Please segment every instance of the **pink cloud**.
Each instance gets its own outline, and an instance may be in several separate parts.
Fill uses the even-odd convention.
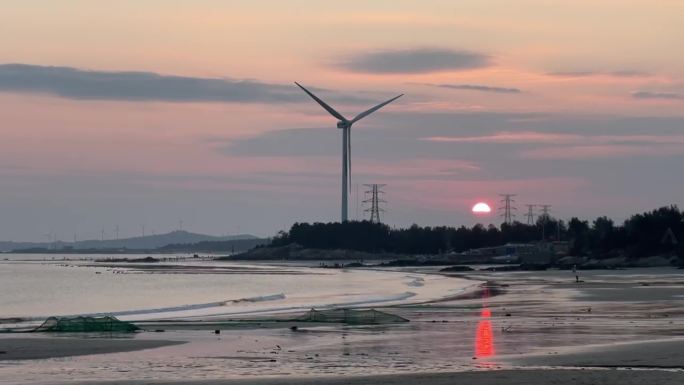
[[[358,172],[363,175],[372,175],[388,177],[400,177],[404,178],[411,177],[437,177],[479,171],[480,167],[476,163],[468,161],[455,159],[408,159],[397,161],[374,161],[364,160],[359,163]]]
[[[615,78],[632,79],[639,79],[654,76],[646,71],[632,70],[626,69],[628,70],[599,71],[594,70],[586,71],[569,71],[553,72],[546,74],[551,77],[564,78],[571,78],[575,79],[578,78],[601,77]]]
[[[502,131],[491,135],[479,136],[435,136],[422,138],[422,140],[433,142],[461,142],[484,143],[571,143],[582,139],[580,135],[559,133],[547,133],[532,131],[511,132],[507,131]]]
[[[633,143],[656,144],[684,144],[684,135],[612,135],[610,136],[596,136],[590,137],[592,142],[607,143]]]
[[[580,160],[587,159],[601,159],[620,158],[634,156],[651,156],[674,155],[680,155],[684,154],[684,149],[680,146],[655,146],[633,145],[607,144],[602,144],[598,145],[583,145],[563,147],[551,147],[527,150],[520,153],[523,158],[534,159]]]
[[[684,154],[684,149],[680,148],[684,141],[684,135],[585,135],[562,133],[548,133],[533,131],[510,132],[502,131],[490,135],[478,136],[438,136],[422,138],[422,140],[433,142],[450,143],[530,144],[547,144],[556,146],[530,149],[521,151],[520,154],[523,158],[534,159],[596,159],[617,158],[631,156],[652,156]]]
[[[92,172],[101,175],[118,173],[168,175],[223,175],[272,169],[274,164],[283,169],[296,169],[307,162],[322,165],[321,160],[299,159],[265,159],[231,158],[218,153],[206,141],[206,137],[220,137],[226,140],[259,134],[279,126],[282,121],[300,113],[276,108],[266,110],[262,107],[207,104],[194,104],[174,105],[161,103],[132,104],[113,102],[83,102],[36,96],[14,96],[0,94],[3,114],[3,135],[0,144],[0,163],[22,168],[26,174],[75,174]],[[41,113],[34,113],[37,105]]]

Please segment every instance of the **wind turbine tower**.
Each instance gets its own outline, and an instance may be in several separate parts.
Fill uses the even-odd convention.
[[[358,121],[369,115],[404,95],[401,94],[375,106],[359,114],[350,120],[346,118],[311,92],[295,81],[295,84],[299,87],[331,115],[338,119],[337,128],[342,130],[342,158],[341,211],[341,222],[346,222],[348,219],[348,196],[351,186],[351,129],[353,124]]]

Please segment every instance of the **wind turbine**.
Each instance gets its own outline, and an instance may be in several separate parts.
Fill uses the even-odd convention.
[[[351,120],[347,119],[338,112],[300,84],[296,82],[294,83],[305,92],[315,101],[329,113],[338,120],[337,124],[337,128],[342,130],[342,184],[341,221],[345,223],[348,219],[348,194],[351,187],[351,128],[353,124],[404,95],[401,94],[360,113]]]

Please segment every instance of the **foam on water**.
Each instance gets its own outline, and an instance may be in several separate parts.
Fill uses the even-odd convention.
[[[188,314],[184,316],[182,313],[175,316],[167,317],[162,317],[166,319],[173,318],[183,318],[187,319],[200,318],[209,320],[215,318],[220,318],[240,316],[240,317],[264,314],[274,314],[286,312],[291,312],[315,308],[321,310],[323,309],[365,307],[380,304],[384,305],[397,304],[414,297],[417,294],[410,292],[406,292],[398,294],[381,296],[366,296],[362,299],[333,303],[325,302],[313,303],[315,302],[303,303],[294,306],[276,307],[266,307],[258,309],[226,311],[220,308],[209,309],[201,314]],[[213,313],[211,310],[218,311]]]

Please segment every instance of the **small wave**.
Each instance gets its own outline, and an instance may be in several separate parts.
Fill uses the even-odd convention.
[[[98,317],[106,315],[112,315],[117,317],[135,315],[143,315],[161,313],[165,313],[196,310],[227,306],[232,304],[249,303],[253,303],[271,301],[283,300],[287,297],[283,293],[269,295],[252,297],[207,303],[184,305],[169,307],[132,310],[124,311],[101,313],[96,313],[73,315],[71,316],[87,316]]]
[[[342,308],[356,308],[381,303],[389,303],[399,301],[403,301],[415,296],[417,294],[410,291],[398,294],[381,296],[372,296],[361,300],[322,304],[310,304],[297,306],[281,307],[228,312],[208,314],[206,315],[184,316],[169,318],[172,319],[194,319],[203,318],[201,319],[218,318],[228,316],[241,316],[263,314],[272,314],[296,311],[307,310],[313,307],[319,310]]]

